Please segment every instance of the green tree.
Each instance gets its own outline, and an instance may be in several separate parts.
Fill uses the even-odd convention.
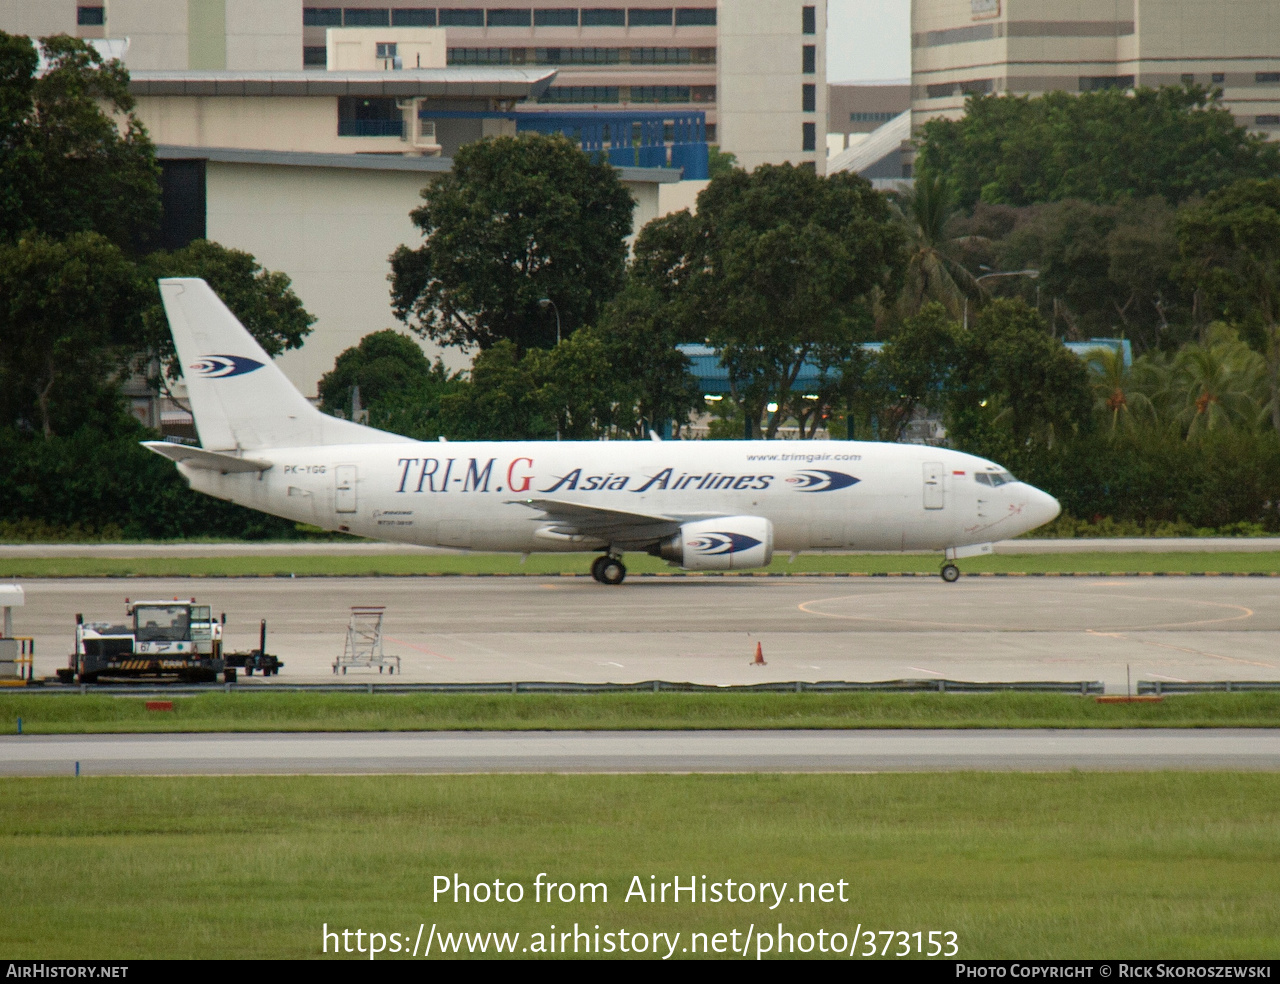
[[[400,332],[388,329],[365,336],[357,346],[344,350],[335,361],[334,369],[319,380],[320,409],[332,415],[343,416],[349,415],[354,390],[358,385],[362,404],[370,408],[391,396],[414,390],[431,377],[431,364],[418,344]]]
[[[452,169],[422,191],[424,203],[410,214],[425,240],[417,250],[402,246],[391,256],[393,307],[397,316],[419,334],[446,345],[490,347],[505,339],[520,351],[555,343],[556,317],[539,309],[538,300],[549,297],[556,305],[565,337],[585,324],[595,324],[602,306],[622,288],[634,202],[610,165],[595,162],[563,135],[490,138],[459,149]]]
[[[978,202],[1026,205],[1076,198],[1105,205],[1126,198],[1161,197],[1173,205],[1247,177],[1268,177],[1280,169],[1280,149],[1236,123],[1231,113],[1221,105],[1218,93],[1196,85],[1138,89],[1130,95],[1117,89],[1076,95],[1055,91],[1039,97],[970,96],[963,119],[933,119],[924,125],[917,173],[943,175],[955,183],[961,205],[970,209]]]
[[[290,279],[286,274],[263,269],[251,254],[206,240],[197,240],[177,251],[152,253],[139,266],[150,287],[150,295],[143,315],[144,343],[150,354],[160,360],[168,379],[177,379],[181,374],[168,323],[162,306],[156,280],[169,277],[198,277],[204,279],[270,356],[302,346],[316,319],[307,312],[292,288]]]
[[[973,276],[960,261],[960,242],[955,233],[955,221],[960,212],[950,182],[942,175],[926,174],[918,179],[911,190],[900,193],[893,209],[906,235],[907,260],[903,287],[899,296],[899,312],[907,316],[919,313],[927,303],[941,303],[953,317],[960,319],[965,296],[977,296],[978,286]]]
[[[1005,455],[1012,463],[1032,443],[1051,445],[1089,425],[1092,399],[1085,363],[1050,335],[1040,314],[1021,300],[998,299],[985,308],[970,331],[961,336],[952,381],[950,419],[952,436],[967,449]]]
[[[134,268],[118,248],[97,233],[77,233],[61,241],[34,235],[0,247],[0,401],[6,425],[35,427],[49,440],[57,433],[68,433],[95,415],[115,416],[115,381],[124,370],[138,343],[143,292]]]
[[[37,52],[30,38],[0,33],[0,241],[12,242],[31,231],[60,239],[78,232],[97,232],[125,251],[135,252],[158,227],[160,215],[159,171],[151,142],[133,111],[134,101],[128,90],[128,74],[119,61],[106,62],[84,41],[65,36],[49,37],[40,42],[48,67],[39,74]]]
[[[648,428],[661,429],[663,421],[671,421],[680,427],[694,410],[704,405],[697,380],[690,371],[690,360],[675,347],[683,341],[670,315],[653,289],[632,278],[625,290],[608,306],[598,333],[610,366],[609,379],[618,403],[617,425],[634,437],[645,439]]]
[[[1200,292],[1209,311],[1242,327],[1247,338],[1251,334],[1265,355],[1270,398],[1270,416],[1273,427],[1280,432],[1280,179],[1243,180],[1208,196],[1202,203],[1184,209],[1178,219],[1178,240],[1183,259],[1182,276]]]
[[[652,290],[683,339],[706,341],[716,348],[729,372],[732,396],[757,436],[766,404],[777,403],[762,434],[772,439],[783,420],[794,383],[806,360],[825,370],[848,362],[858,341],[870,333],[872,291],[896,294],[904,262],[901,232],[891,219],[886,201],[864,179],[844,173],[821,179],[806,168],[765,165],[750,174],[738,170],[713,180],[699,196],[696,216],[684,211],[650,222],[637,239],[633,277]]]
[[[882,381],[883,401],[877,415],[880,424],[882,440],[899,441],[907,424],[921,407],[938,412],[943,408],[945,397],[958,356],[962,337],[960,327],[942,304],[935,302],[926,306],[918,315],[906,319],[899,331],[884,346],[875,363],[875,373]]]
[[[1123,352],[1116,348],[1107,347],[1091,351],[1086,361],[1090,374],[1090,385],[1094,395],[1094,410],[1106,423],[1106,430],[1110,435],[1131,434],[1141,428],[1156,423],[1156,412],[1150,394],[1144,390],[1141,380],[1145,364],[1143,360],[1132,366],[1125,366]]]

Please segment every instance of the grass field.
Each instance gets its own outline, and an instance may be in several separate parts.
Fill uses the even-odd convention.
[[[7,958],[321,957],[322,928],[401,933],[411,942],[421,923],[447,933],[519,932],[518,948],[548,929],[678,933],[676,957],[694,933],[762,931],[817,932],[952,930],[960,958],[1275,957],[1275,914],[1280,908],[1280,775],[1228,773],[1076,774],[315,777],[0,780],[0,858],[6,882],[0,930]],[[624,901],[634,875],[646,886],[678,875],[682,881],[787,882],[782,904]],[[519,882],[526,893],[520,903],[432,901],[433,877],[457,875],[463,882]],[[534,902],[533,882],[605,882],[608,902]],[[834,883],[843,879],[849,902],[794,902],[797,883]]]
[[[518,556],[502,554],[459,554],[449,555],[306,556],[243,556],[204,558],[0,558],[0,578],[41,577],[315,576],[514,575],[587,574],[593,554],[533,555],[522,565]],[[1177,573],[1280,573],[1280,553],[1100,553],[994,556],[960,561],[959,565],[965,573],[1127,573],[1150,572]],[[793,563],[779,555],[764,572],[778,574],[847,573],[937,573],[941,565],[940,555],[816,555],[799,555]],[[676,573],[666,562],[644,555],[631,553],[625,559],[631,574]]]
[[[521,694],[418,694],[382,695],[322,693],[211,694],[173,698],[173,712],[146,711],[146,699],[100,695],[0,695],[0,730],[15,734],[19,717],[29,734],[175,732],[494,730],[610,730],[856,728],[1280,727],[1280,693],[1202,694],[1171,697],[1160,703],[1098,704],[1091,698],[1052,694],[783,694],[613,694],[579,695]]]

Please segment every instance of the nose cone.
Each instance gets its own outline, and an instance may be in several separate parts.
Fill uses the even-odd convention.
[[[1032,530],[1051,522],[1061,514],[1061,506],[1057,499],[1040,489],[1027,485],[1027,500],[1024,510],[1027,526],[1024,532]]]

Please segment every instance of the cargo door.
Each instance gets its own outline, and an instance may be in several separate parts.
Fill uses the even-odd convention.
[[[924,463],[923,468],[923,501],[925,510],[936,510],[945,508],[944,466],[940,463]]]
[[[340,513],[357,513],[357,468],[353,465],[340,465],[335,468],[335,512]]]

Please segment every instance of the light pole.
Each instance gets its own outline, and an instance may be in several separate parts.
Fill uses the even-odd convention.
[[[561,324],[557,305],[549,298],[543,298],[538,301],[539,308],[544,311],[549,307],[555,312],[557,328],[556,344],[559,345],[561,341]]]
[[[561,341],[561,323],[558,308],[550,298],[543,298],[538,301],[539,308],[544,311],[549,307],[555,312],[557,328],[556,344],[558,348]],[[556,440],[561,441],[561,431],[559,413],[557,416],[557,427]]]
[[[1038,279],[1040,271],[1036,269],[1024,269],[1024,270],[1004,272],[993,272],[977,277],[974,282],[981,288],[982,280],[1024,276],[1034,280]],[[966,295],[964,303],[963,327],[967,330],[968,326],[968,299]]]

